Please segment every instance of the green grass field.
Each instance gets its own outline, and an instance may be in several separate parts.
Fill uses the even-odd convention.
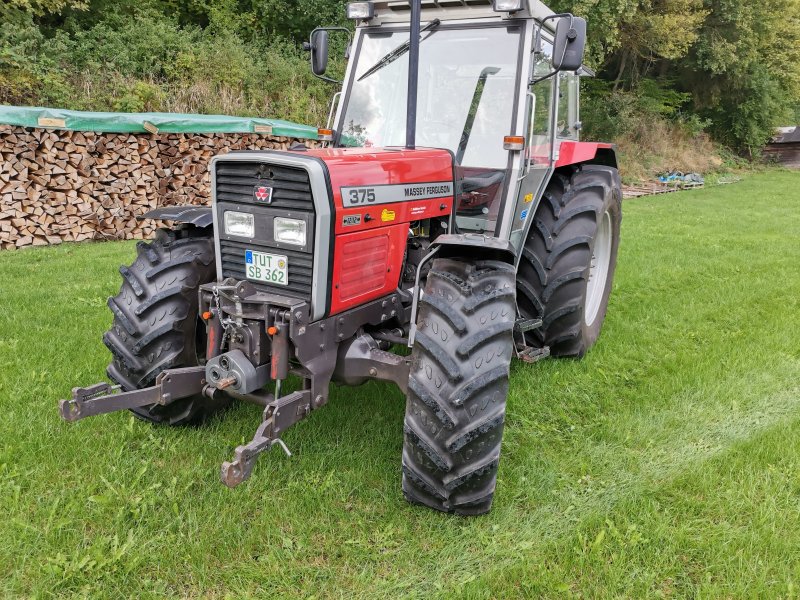
[[[261,417],[259,408],[242,404],[202,429],[153,428],[122,412],[69,425],[58,420],[56,405],[73,387],[101,380],[109,357],[100,339],[111,318],[104,301],[118,289],[118,266],[133,259],[134,243],[102,243],[0,253],[0,597],[420,597],[615,597],[798,598],[800,588],[800,173],[772,172],[748,177],[740,184],[625,202],[621,252],[611,305],[601,340],[585,360],[514,364],[498,489],[492,514],[475,520],[452,517],[405,504],[399,487],[404,399],[393,387],[371,383],[359,389],[333,388],[331,403],[288,432],[284,439],[295,455],[289,460],[278,450],[261,457],[251,481],[232,491],[219,484],[219,464],[253,433]]]

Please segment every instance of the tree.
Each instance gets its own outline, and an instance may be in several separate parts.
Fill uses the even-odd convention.
[[[800,100],[800,0],[773,0],[769,2],[749,2],[742,0],[705,0],[709,13],[689,59],[683,63],[691,76],[687,80],[687,89],[693,93],[696,110],[712,119],[714,132],[720,139],[752,154],[774,133],[775,127],[793,118],[793,108]]]

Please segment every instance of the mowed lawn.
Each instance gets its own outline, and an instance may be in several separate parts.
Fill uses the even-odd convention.
[[[776,171],[747,177],[739,184],[625,202],[623,239],[610,309],[601,340],[585,360],[514,364],[498,490],[491,515],[465,520],[405,504],[399,487],[404,399],[392,386],[372,383],[357,389],[333,388],[331,403],[284,435],[293,457],[277,451],[262,456],[251,480],[233,491],[219,483],[219,464],[253,434],[260,420],[259,408],[240,404],[202,429],[153,428],[122,412],[69,425],[58,420],[56,405],[73,387],[101,380],[109,357],[100,339],[111,318],[104,302],[118,289],[118,266],[132,260],[134,243],[102,243],[0,253],[0,596],[5,597],[407,597],[608,597],[797,598],[800,588],[800,174]]]

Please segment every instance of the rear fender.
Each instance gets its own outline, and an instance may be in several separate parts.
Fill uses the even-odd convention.
[[[559,157],[556,163],[556,168],[566,167],[571,165],[586,164],[595,164],[618,168],[618,163],[615,145],[607,143],[591,142],[564,141],[560,143],[559,153]]]
[[[152,210],[136,218],[140,221],[150,219],[190,225],[200,228],[212,226],[213,222],[213,213],[211,207],[191,206],[177,206],[160,208]]]

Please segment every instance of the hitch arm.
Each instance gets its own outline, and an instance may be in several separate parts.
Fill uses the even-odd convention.
[[[278,445],[291,457],[290,452],[279,436],[284,430],[301,420],[311,412],[311,393],[307,390],[294,392],[271,402],[267,406],[263,414],[263,420],[250,443],[236,448],[234,460],[230,462],[224,462],[221,467],[221,480],[227,487],[234,488],[250,477],[256,460],[259,454],[270,450],[274,445]]]
[[[164,371],[157,377],[155,386],[147,388],[120,393],[120,387],[104,383],[99,383],[86,388],[72,388],[72,399],[59,401],[59,411],[62,418],[69,422],[75,422],[86,417],[155,404],[166,405],[177,400],[202,393],[205,382],[205,367],[198,366]]]

